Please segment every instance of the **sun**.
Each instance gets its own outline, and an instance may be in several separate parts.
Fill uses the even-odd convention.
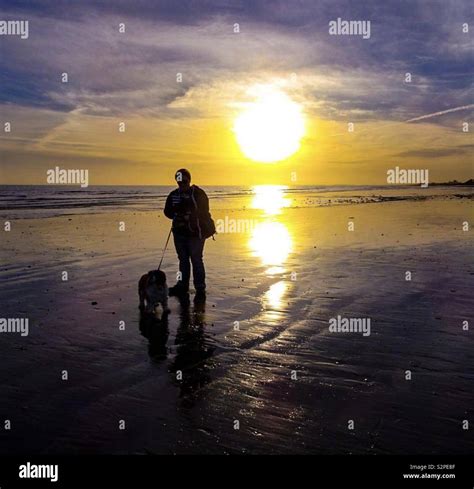
[[[269,88],[263,91],[255,101],[249,104],[237,117],[234,123],[234,130],[238,144],[245,156],[252,160],[265,163],[270,163],[284,160],[297,152],[300,146],[300,141],[305,131],[304,119],[300,105],[283,92],[273,88]]]

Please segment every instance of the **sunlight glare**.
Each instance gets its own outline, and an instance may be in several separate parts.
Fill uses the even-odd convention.
[[[264,265],[273,266],[283,265],[292,249],[292,241],[287,228],[282,223],[276,222],[264,222],[256,226],[250,239],[249,244],[255,255],[259,257]]]
[[[284,93],[270,86],[260,94],[255,102],[249,104],[237,118],[234,124],[234,131],[239,145],[245,156],[252,160],[265,163],[269,163],[283,160],[294,154],[300,148],[300,141],[305,131],[305,127],[301,107]]]
[[[269,290],[266,292],[265,297],[266,303],[273,308],[280,308],[284,294],[288,287],[287,283],[284,281],[280,281],[270,286]]]
[[[286,186],[270,185],[258,185],[253,187],[254,196],[252,202],[252,208],[257,209],[261,209],[268,215],[274,215],[279,213],[281,209],[289,206],[289,200],[284,196],[284,190],[288,188]]]

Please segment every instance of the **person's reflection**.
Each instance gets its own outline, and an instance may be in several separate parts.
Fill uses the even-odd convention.
[[[176,381],[180,386],[182,399],[188,407],[192,406],[198,390],[210,381],[210,364],[209,360],[213,353],[215,348],[210,343],[205,330],[206,326],[205,319],[205,298],[200,301],[194,301],[194,306],[192,311],[188,294],[184,296],[179,298],[180,304],[180,323],[177,331],[175,343],[177,345],[175,358],[170,367],[170,371],[175,375]],[[182,372],[182,379],[177,378],[178,371]]]
[[[169,334],[168,321],[168,315],[163,315],[161,319],[152,314],[142,313],[140,315],[139,328],[142,335],[149,340],[148,352],[151,359],[158,362],[166,358],[168,353],[167,344]]]

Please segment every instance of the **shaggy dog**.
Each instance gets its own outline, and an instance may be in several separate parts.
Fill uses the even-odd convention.
[[[164,272],[159,270],[153,270],[145,274],[140,278],[138,286],[139,300],[140,300],[139,307],[142,311],[144,310],[148,313],[154,313],[157,306],[161,304],[163,309],[163,313],[167,314],[171,311],[168,307],[168,289],[166,281],[166,276]]]

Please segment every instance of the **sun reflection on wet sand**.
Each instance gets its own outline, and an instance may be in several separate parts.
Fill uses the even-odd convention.
[[[281,308],[282,302],[284,295],[288,288],[288,283],[284,281],[279,281],[271,286],[265,294],[265,297],[264,297],[266,304],[272,308],[279,309]]]
[[[263,265],[268,266],[266,273],[272,275],[279,273],[283,273],[285,270],[283,266],[287,259],[292,249],[292,239],[286,226],[279,222],[272,221],[258,224],[254,229],[249,241],[249,245],[254,255],[259,257]]]
[[[266,215],[276,215],[280,213],[282,208],[289,206],[289,199],[285,196],[284,191],[289,187],[274,185],[259,185],[252,188],[254,195],[251,206],[255,209],[262,209]]]
[[[262,210],[267,218],[262,222],[255,226],[249,240],[249,246],[255,256],[258,256],[261,260],[263,265],[268,266],[266,272],[269,276],[285,272],[284,264],[292,250],[292,238],[287,226],[269,216],[274,216],[280,212],[282,208],[288,205],[288,199],[285,198],[283,192],[286,187],[273,185],[263,185],[252,188],[255,193],[252,203],[253,207]]]
[[[252,202],[252,206],[263,211],[265,219],[255,226],[249,240],[248,244],[254,256],[260,257],[261,262],[266,268],[265,273],[269,276],[278,276],[286,272],[285,265],[293,248],[293,242],[292,237],[287,226],[276,219],[282,208],[288,206],[288,200],[284,196],[284,189],[287,187],[266,185],[253,187],[255,194]],[[288,283],[282,280],[271,285],[263,297],[265,303],[268,309],[280,310],[282,306],[282,300],[288,288]]]

